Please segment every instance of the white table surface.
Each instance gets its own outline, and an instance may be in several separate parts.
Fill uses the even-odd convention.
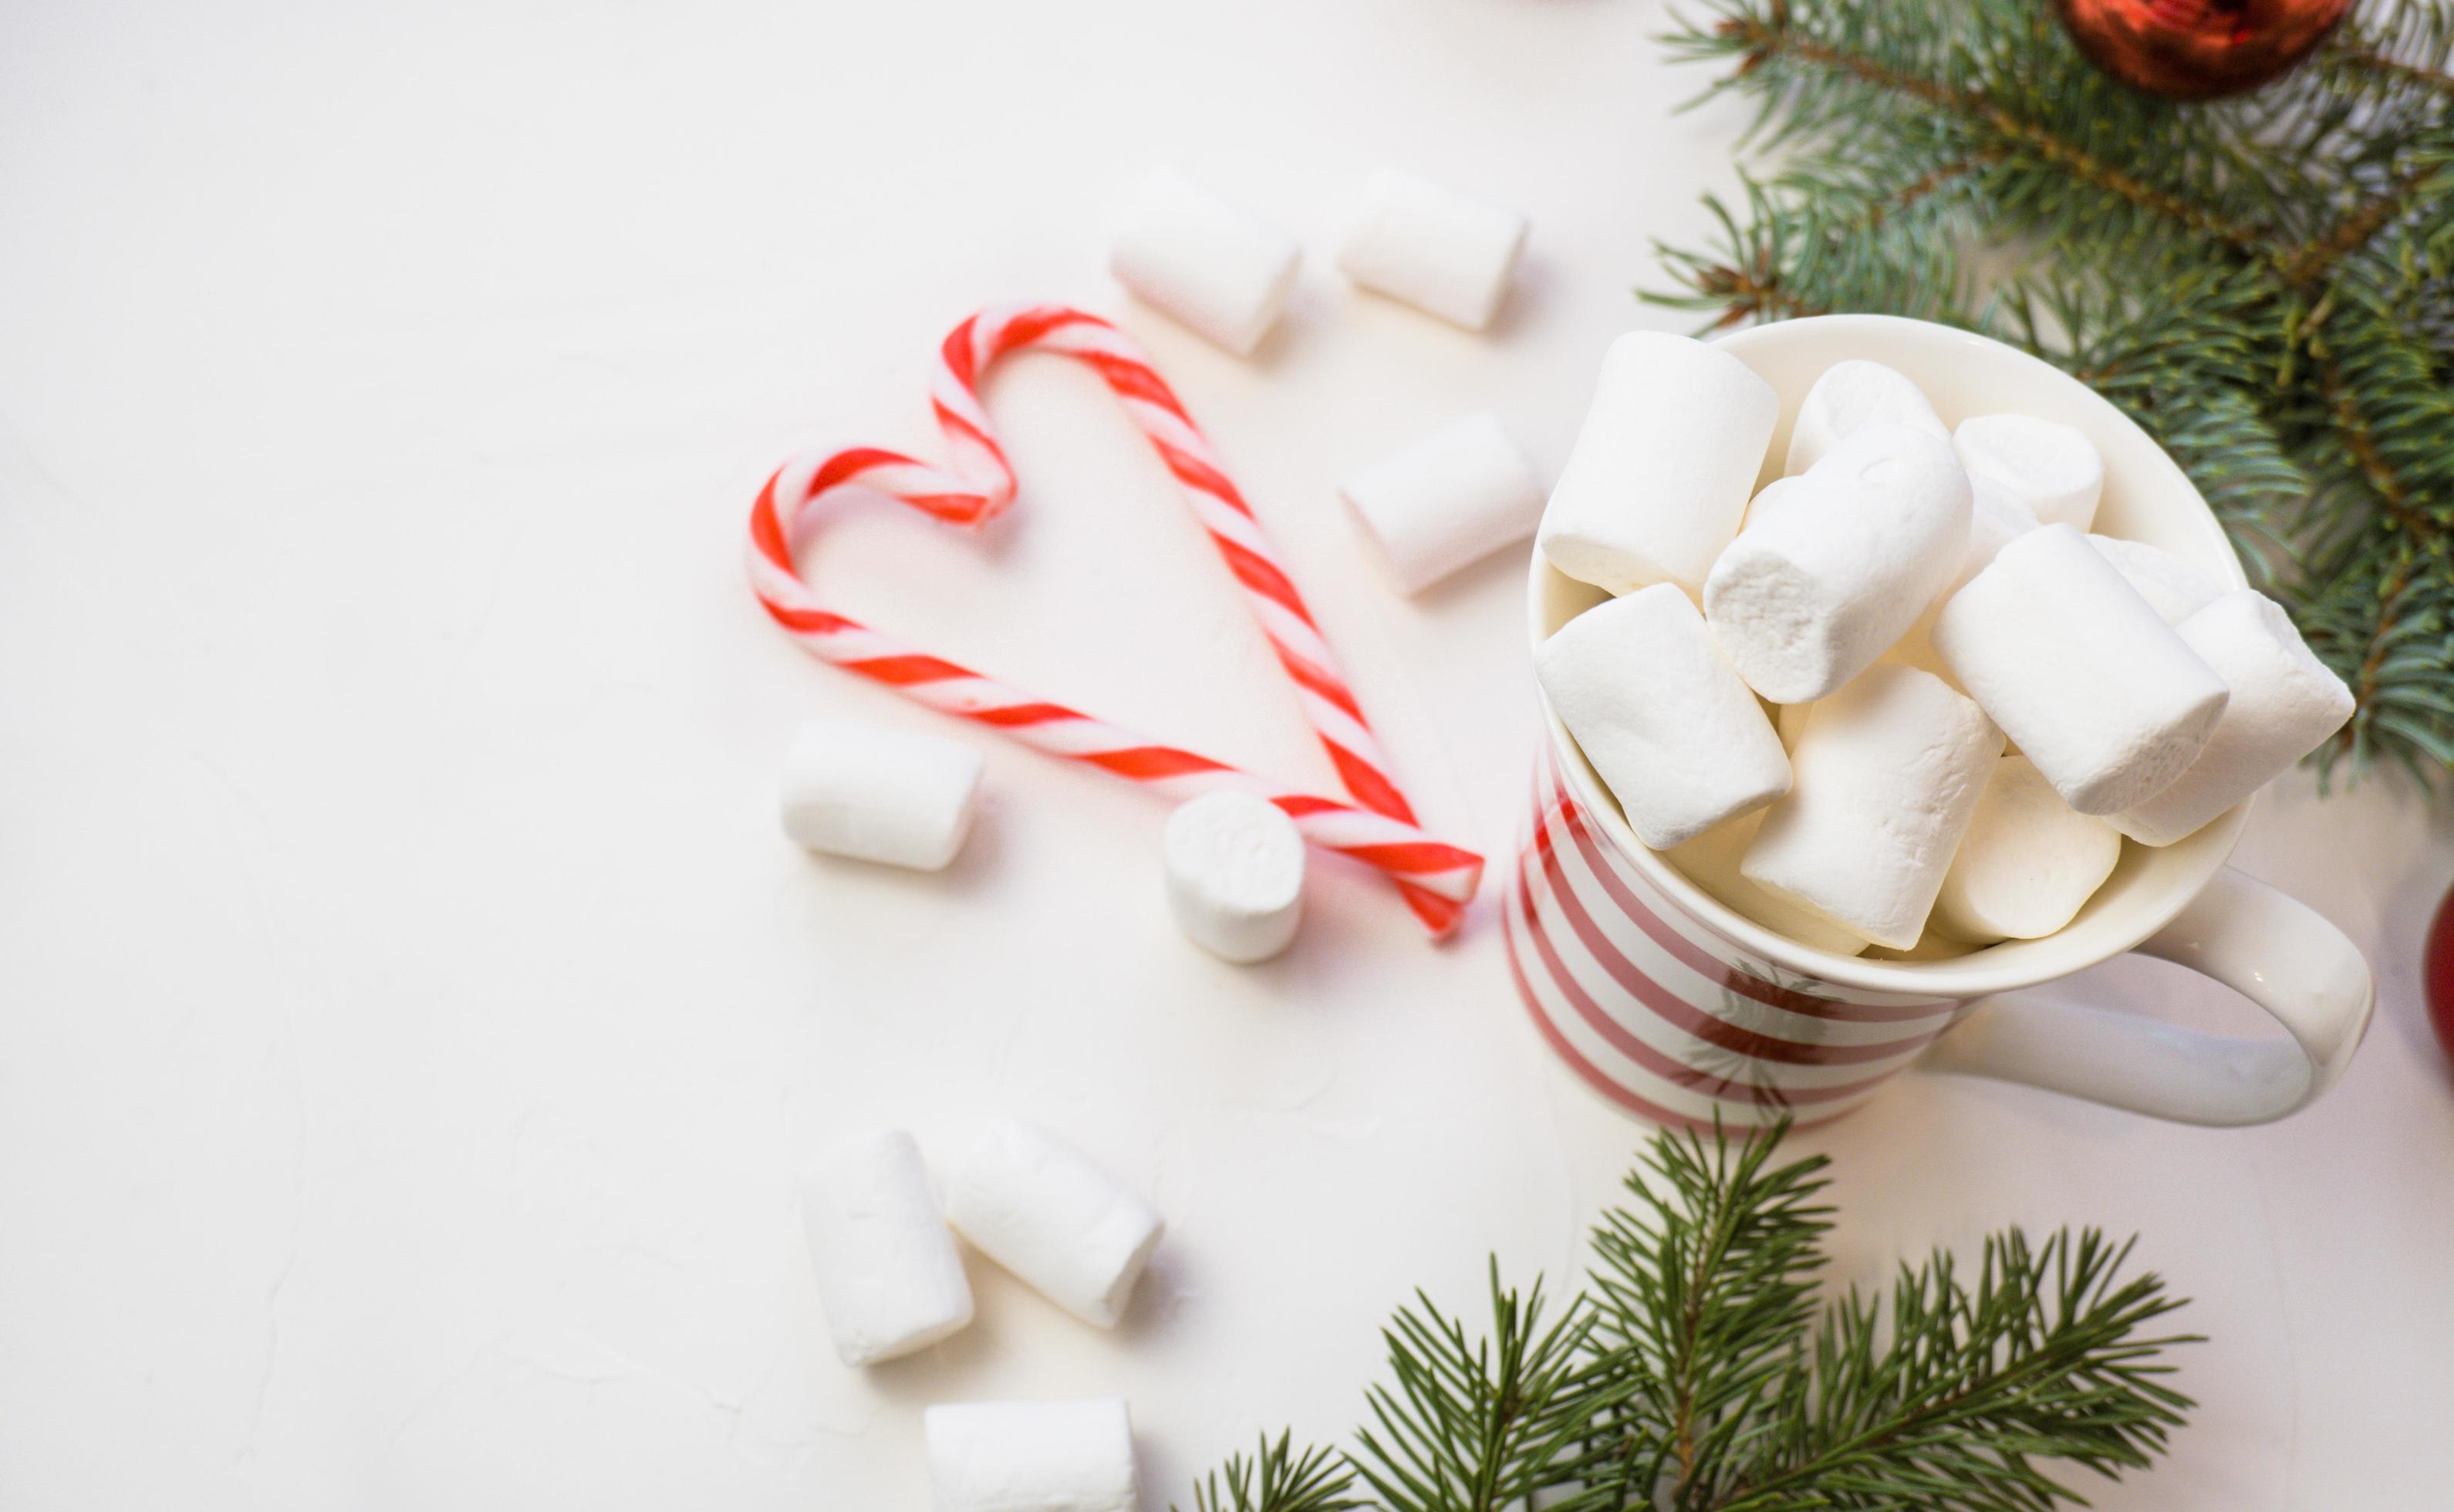
[[[1328,1437],[1358,1421],[1384,1313],[1415,1284],[1473,1305],[1486,1255],[1565,1280],[1639,1135],[1553,1066],[1512,1000],[1487,897],[1465,938],[1433,949],[1381,887],[1328,867],[1295,951],[1251,971],[1203,958],[1168,925],[1155,870],[1161,805],[1123,785],[996,744],[985,822],[953,871],[930,877],[812,860],[778,836],[771,780],[795,722],[818,710],[949,734],[944,722],[802,657],[754,608],[737,564],[747,500],[781,454],[819,440],[933,446],[920,389],[935,340],[970,307],[1010,297],[1081,301],[1142,335],[1276,532],[1434,827],[1504,856],[1536,735],[1514,560],[1409,603],[1378,586],[1330,493],[1341,472],[1472,406],[1497,409],[1546,471],[1561,461],[1601,346],[1634,322],[1652,236],[1693,245],[1742,120],[1730,107],[1671,113],[1705,77],[1663,62],[1656,7],[1597,0],[1066,0],[1038,4],[196,6],[0,4],[0,1502],[11,1507],[922,1507],[921,1404],[1015,1395],[1130,1397],[1151,1508],[1263,1424]],[[2012,1220],[2143,1230],[2140,1256],[2194,1299],[2184,1386],[2203,1403],[2156,1476],[2092,1492],[2106,1508],[2440,1508],[2454,1398],[2454,1093],[2416,997],[2418,940],[2454,865],[2448,822],[2387,781],[2323,802],[2297,774],[2257,814],[2239,861],[2320,908],[2374,953],[2379,1020],[2340,1090],[2288,1124],[2239,1133],[2173,1128],[2010,1087],[1910,1073],[1863,1113],[1797,1141],[1839,1161],[1841,1280]],[[844,605],[1049,694],[1292,776],[1327,777],[1237,599],[1156,464],[1088,374],[1043,360],[1000,373],[990,399],[1026,480],[1020,507],[984,541],[875,510],[824,532],[815,575]],[[928,1355],[861,1375],[829,1354],[789,1194],[795,1164],[832,1130],[891,1121],[938,1152],[992,1113],[1042,1120],[1155,1194],[1173,1229],[1126,1329],[1093,1332],[981,1265],[977,1325]],[[1130,182],[1171,160],[1302,232],[1312,258],[1296,308],[1257,362],[1234,361],[1123,299],[1102,273],[1102,221]],[[1489,340],[1341,288],[1325,248],[1365,172],[1395,161],[1527,209],[1536,224],[1525,285]],[[2124,963],[2089,974],[2097,992],[2207,1022],[2248,1011],[2174,968]]]

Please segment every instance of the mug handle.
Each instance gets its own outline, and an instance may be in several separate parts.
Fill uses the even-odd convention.
[[[2171,923],[2136,948],[2142,954],[2186,966],[2243,994],[2283,1024],[2289,1039],[2251,1038],[2203,1032],[2014,992],[1976,1000],[1920,1062],[1932,1069],[2023,1083],[2158,1118],[2203,1125],[2248,1125],[2277,1120],[2308,1104],[2342,1077],[2370,1020],[2375,992],[2367,962],[2342,931],[2308,907],[2227,865]]]

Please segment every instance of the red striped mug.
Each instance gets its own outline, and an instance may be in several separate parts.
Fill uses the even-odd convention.
[[[2352,942],[2312,910],[2224,865],[2243,827],[2246,803],[2175,845],[2156,850],[2126,841],[2114,875],[2067,927],[2042,939],[2010,941],[1944,960],[1872,959],[1833,955],[1772,932],[1720,902],[1639,840],[1547,702],[1529,826],[1503,898],[1507,952],[1519,995],[1544,1040],[1583,1081],[1621,1109],[1660,1123],[1749,1126],[1787,1114],[1806,1123],[1848,1112],[1909,1063],[2033,1084],[2153,1116],[2210,1125],[2269,1122],[2307,1104],[2342,1076],[2372,1013],[2371,974]],[[1841,314],[1785,322],[1729,334],[1720,344],[1769,381],[1784,406],[1768,457],[1781,458],[1799,401],[1824,368],[1850,356],[1884,361],[1920,383],[1947,421],[1983,413],[2021,413],[2067,422],[2087,433],[2105,458],[2106,484],[2095,529],[2174,550],[2236,586],[2245,578],[2220,525],[2179,468],[2113,405],[2046,362],[1966,332],[1895,317]],[[2129,950],[2184,964],[2237,990],[2283,1025],[2286,1037],[2251,1038],[2201,1032],[2036,995],[2034,989]],[[1531,577],[1531,635],[1538,644],[1603,594],[1557,573],[1536,552]]]

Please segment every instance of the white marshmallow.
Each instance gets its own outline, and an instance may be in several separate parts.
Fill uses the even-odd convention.
[[[1573,618],[1537,650],[1538,677],[1553,708],[1621,806],[1639,839],[1651,849],[1667,850],[1788,791],[1791,771],[1775,730],[1757,700],[1716,647],[1692,601],[1666,582],[1607,602]]]
[[[1566,575],[1619,595],[1664,580],[1696,594],[1738,529],[1780,412],[1774,390],[1736,356],[1690,338],[1654,332],[1630,332],[1615,340],[1605,356],[1594,396],[1571,456],[1551,495],[1539,534],[1539,545],[1551,564]]]
[[[1901,638],[1955,575],[1969,547],[1972,509],[1970,485],[1944,441],[1902,426],[1880,422],[1854,430],[1800,479],[1800,489],[1749,525],[1714,564],[1702,598],[1714,637],[1751,688],[1779,704],[1818,699],[1856,676]]]
[[[1414,594],[1499,549],[1534,533],[1546,502],[1541,483],[1495,415],[1478,412],[1348,477],[1338,490],[1358,524],[1378,546],[1401,592]]]
[[[1741,859],[1760,830],[1765,811],[1758,810],[1722,823],[1667,852],[1665,857],[1692,881],[1745,918],[1810,948],[1844,956],[1856,956],[1867,949],[1867,941],[1784,897],[1749,881],[1740,872]],[[1795,706],[1802,715],[1807,706]]]
[[[934,1512],[1136,1512],[1137,1486],[1129,1411],[1124,1401],[1112,1399],[1048,1402],[1008,1401],[931,1405],[922,1414]]]
[[[2120,857],[2121,837],[2106,821],[2073,812],[2028,759],[2017,755],[2001,756],[1987,781],[1937,897],[1932,921],[1935,931],[1970,943],[2045,937],[2066,924],[2111,874]]]
[[[1274,957],[1289,945],[1299,924],[1306,865],[1305,844],[1293,821],[1272,802],[1245,793],[1221,792],[1192,799],[1172,812],[1163,833],[1162,846],[1168,899],[1178,925],[1192,940],[1227,961],[1248,964]]]
[[[1301,251],[1294,237],[1172,171],[1160,171],[1139,185],[1111,246],[1111,272],[1129,291],[1226,351],[1250,356],[1278,318],[1298,273]]]
[[[1947,442],[1951,435],[1918,385],[1896,370],[1875,362],[1852,358],[1829,367],[1809,389],[1793,426],[1783,472],[1793,475],[1805,473],[1855,431],[1872,424],[1901,425]]]
[[[1067,1311],[1101,1328],[1116,1327],[1153,1249],[1162,1237],[1163,1222],[1152,1205],[1076,1152],[1030,1125],[1004,1119],[982,1130],[959,1161],[947,1187],[947,1219],[973,1245]]]
[[[2064,523],[2086,532],[2096,513],[2104,479],[2101,455],[2082,432],[2065,424],[2020,414],[1994,414],[1964,419],[1953,433],[1954,447],[1972,477],[1983,477],[2001,485],[2028,507],[2042,524]]]
[[[1932,644],[1955,676],[2074,809],[2087,815],[2110,815],[2157,792],[2183,770],[2203,746],[2226,701],[2224,683],[2075,527],[2056,523],[2023,534],[2003,547],[1992,563],[1948,600],[1933,625]]]
[[[2179,777],[2143,801],[2110,816],[2115,829],[2145,845],[2164,846],[2183,838],[2251,795],[2335,734],[2354,711],[2356,699],[2344,682],[2311,653],[2282,608],[2253,590],[2227,592],[2180,624],[2179,635],[2223,678],[2231,694],[2205,747]]]
[[[2175,554],[2140,542],[2100,534],[2089,534],[2089,541],[2148,602],[2167,624],[2178,625],[2223,593],[2223,585],[2210,574]]]
[[[1358,285],[1398,299],[1463,328],[1478,331],[1487,328],[1503,298],[1527,231],[1526,217],[1409,174],[1382,170],[1367,183],[1362,208],[1337,253],[1337,266]]]
[[[2000,733],[1975,704],[1928,673],[1896,663],[1880,663],[1811,708],[1793,756],[1798,780],[1789,795],[1771,807],[1740,864],[1740,875],[1871,942],[1903,950],[1917,944],[1950,861],[2001,747]]]
[[[782,826],[793,840],[808,850],[921,870],[942,870],[959,850],[973,825],[983,758],[970,746],[926,735],[834,719],[813,718],[803,723],[787,756],[780,784]]]
[[[1930,642],[1932,624],[1944,603],[1994,559],[2008,541],[2040,526],[2028,508],[1997,484],[1971,476],[1972,518],[1969,546],[1958,573],[1886,656],[1934,674],[1958,686]]]
[[[1742,517],[1741,529],[1783,507],[1784,501],[1798,501],[1806,492],[1802,480],[1797,477],[1785,475],[1775,479],[1757,492]]]
[[[962,1262],[933,1196],[916,1144],[905,1131],[880,1130],[839,1140],[822,1151],[799,1177],[802,1218],[822,1307],[835,1349],[846,1364],[863,1365],[911,1353],[951,1335],[972,1321],[974,1307]]]

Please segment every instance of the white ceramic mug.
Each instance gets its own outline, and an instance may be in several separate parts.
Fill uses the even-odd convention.
[[[2342,1076],[2369,1020],[2374,993],[2367,965],[2345,936],[2308,908],[2224,865],[2244,826],[2246,803],[2169,848],[2125,843],[2116,872],[2068,926],[2042,939],[2008,941],[1947,960],[1907,961],[1840,957],[1780,936],[1735,913],[1639,840],[1547,702],[1530,829],[1503,899],[1508,953],[1520,994],[1546,1041],[1588,1084],[1619,1106],[1659,1122],[1748,1126],[1788,1114],[1806,1123],[1848,1111],[1908,1063],[2028,1083],[2153,1116],[2207,1125],[2267,1122],[2303,1107]],[[2103,455],[2107,480],[2095,529],[2173,550],[2235,586],[2244,575],[2221,527],[2183,474],[2144,433],[2105,400],[2050,364],[1981,336],[1915,320],[1838,314],[1736,332],[1720,343],[1772,384],[1783,404],[1761,482],[1778,474],[1791,421],[1809,385],[1831,363],[1855,356],[1891,364],[1921,385],[1949,423],[1975,413],[2018,413],[2063,421],[2084,432]],[[2239,991],[2283,1024],[2286,1038],[2213,1035],[2026,995],[2029,990],[2131,950],[2188,966]],[[1531,633],[1537,644],[1603,595],[1557,572],[1536,552],[1531,579]]]

